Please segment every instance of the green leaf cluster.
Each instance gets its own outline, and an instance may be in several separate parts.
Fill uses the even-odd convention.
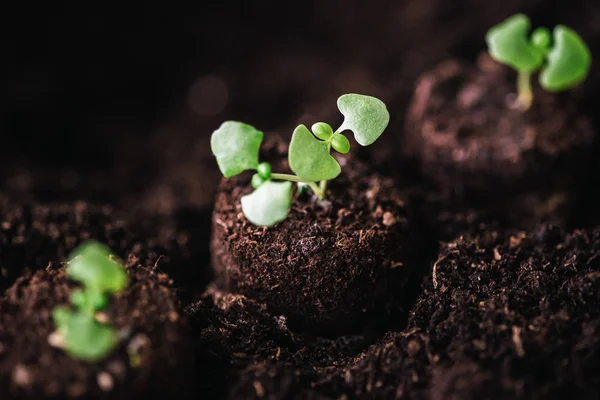
[[[288,156],[289,165],[294,174],[273,173],[270,164],[259,161],[259,152],[263,137],[263,133],[244,123],[233,121],[225,121],[211,136],[211,149],[217,160],[218,165],[224,177],[229,178],[247,170],[255,170],[251,183],[255,191],[243,197],[241,203],[243,213],[250,222],[259,226],[271,226],[285,219],[289,212],[292,200],[292,182],[310,187],[319,199],[323,199],[326,191],[327,181],[336,178],[341,172],[341,166],[331,154],[331,150],[344,154],[350,152],[350,142],[341,132],[352,131],[355,139],[361,146],[367,146],[375,142],[381,135],[389,123],[389,113],[384,103],[375,97],[358,94],[347,94],[340,97],[337,102],[338,108],[344,117],[342,125],[335,131],[326,122],[318,122],[312,125],[311,131],[304,125],[300,125],[294,130],[289,147]]]
[[[591,66],[592,58],[589,48],[578,34],[571,29],[563,25],[557,25],[552,33],[546,28],[538,28],[528,37],[531,26],[529,18],[525,15],[520,13],[491,28],[486,35],[486,40],[491,57],[497,61],[511,67],[522,74],[531,74],[540,70],[539,82],[542,88],[548,91],[555,92],[566,90],[575,86],[584,80],[588,76]]]
[[[122,290],[127,287],[128,279],[126,272],[121,262],[113,255],[108,247],[96,241],[91,240],[79,246],[70,256],[66,268],[66,273],[69,278],[82,284],[82,287],[73,291],[70,298],[73,308],[62,306],[55,308],[53,312],[53,320],[63,341],[64,348],[68,354],[75,358],[87,361],[96,361],[106,357],[118,342],[116,329],[110,325],[101,323],[95,317],[97,312],[107,307],[109,303],[109,296]]]

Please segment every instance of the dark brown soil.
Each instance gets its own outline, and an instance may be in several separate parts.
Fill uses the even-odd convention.
[[[417,84],[412,104],[408,112],[403,148],[408,156],[417,160],[424,177],[456,198],[462,199],[469,205],[488,209],[499,208],[502,213],[510,216],[516,226],[526,227],[540,221],[566,222],[578,192],[577,177],[586,172],[595,135],[590,120],[581,113],[576,93],[569,92],[560,96],[543,91],[536,84],[533,107],[525,113],[511,107],[510,102],[516,89],[516,74],[492,60],[486,55],[481,55],[476,67],[453,61],[446,61],[420,78]]]
[[[57,259],[44,270],[38,271],[30,278],[19,278],[0,301],[0,391],[5,399],[25,394],[32,398],[92,397],[129,398],[140,396],[182,396],[190,393],[194,380],[189,377],[193,374],[193,354],[189,332],[179,311],[178,301],[168,276],[141,265],[135,256],[131,256],[127,264],[130,283],[126,290],[114,298],[109,308],[104,311],[112,323],[126,335],[116,350],[102,362],[88,363],[75,360],[61,350],[51,347],[47,338],[55,329],[52,319],[52,311],[56,306],[68,304],[69,295],[73,287],[67,280]]]
[[[567,233],[546,224],[528,234],[518,231],[505,233],[490,231],[478,237],[460,239],[442,247],[437,261],[410,316],[408,326],[401,331],[391,331],[372,346],[363,348],[370,341],[363,336],[350,336],[330,341],[321,338],[320,345],[292,333],[273,316],[245,297],[211,292],[212,298],[229,319],[223,318],[216,325],[228,347],[240,352],[233,356],[234,373],[228,398],[251,398],[265,392],[272,398],[378,398],[443,399],[524,399],[599,398],[600,380],[594,371],[599,367],[600,291],[600,230]],[[256,331],[257,325],[267,330]]]
[[[551,226],[543,226],[528,234],[516,231],[505,234],[492,231],[473,239],[461,239],[444,246],[404,331],[391,334],[359,358],[344,373],[332,374],[333,379],[323,384],[324,388],[361,397],[385,398],[401,395],[410,398],[455,399],[523,399],[598,398],[600,380],[594,372],[598,367],[600,344],[597,331],[600,326],[600,257],[600,231],[576,231],[568,235]]]
[[[9,328],[23,350],[10,364],[27,366],[16,371],[17,382],[39,377],[72,377],[70,384],[85,381],[87,396],[156,397],[304,399],[403,398],[413,399],[490,398],[598,398],[596,331],[598,302],[595,275],[596,231],[568,234],[537,228],[511,248],[510,235],[498,233],[508,225],[530,226],[539,219],[566,221],[562,206],[578,196],[577,184],[583,182],[587,189],[577,209],[576,227],[600,224],[598,160],[587,175],[573,170],[573,186],[564,182],[572,163],[576,147],[559,146],[560,161],[541,157],[542,148],[523,153],[523,165],[535,174],[524,177],[511,167],[482,193],[480,180],[470,178],[468,190],[442,184],[427,173],[424,180],[412,161],[399,157],[406,109],[418,75],[452,56],[471,61],[482,48],[486,29],[515,12],[527,12],[536,26],[563,23],[578,31],[596,54],[600,37],[597,23],[600,11],[594,0],[550,4],[541,0],[505,0],[500,2],[427,0],[364,2],[325,1],[268,2],[199,2],[191,9],[165,5],[127,12],[60,13],[57,8],[36,14],[25,8],[5,21],[13,35],[6,35],[8,73],[3,75],[0,163],[0,321],[20,321],[18,336]],[[214,195],[220,175],[210,154],[209,135],[223,120],[238,119],[269,130],[322,120],[336,124],[342,119],[334,104],[338,95],[350,92],[373,94],[386,102],[392,116],[387,133],[372,147],[351,149],[384,176],[393,176],[410,213],[411,240],[428,251],[431,261],[413,265],[428,276],[422,289],[417,275],[399,295],[413,312],[407,328],[407,313],[370,312],[377,323],[357,325],[350,331],[321,337],[296,325],[255,299],[211,284],[209,245]],[[59,265],[76,245],[90,236],[108,243],[121,257],[136,256],[144,268],[134,267],[136,300],[122,305],[123,322],[153,320],[159,331],[173,332],[184,341],[189,333],[194,343],[183,350],[159,332],[151,332],[153,354],[161,354],[138,370],[126,369],[125,380],[105,364],[83,367],[47,345],[48,318],[34,312],[29,322],[17,312],[4,312],[14,288],[31,295],[14,306],[46,309],[67,299]],[[583,90],[558,97],[559,104],[574,104],[598,122],[600,69],[593,68]],[[180,301],[192,326],[155,320],[144,311],[174,305],[178,316]],[[0,398],[11,397],[3,388],[13,385],[13,369],[4,369],[10,349],[0,348]],[[489,93],[514,91],[515,76],[508,72]],[[99,391],[96,376],[104,370],[113,375],[114,390]],[[431,285],[431,267],[438,258],[438,240],[452,241],[440,251],[447,256],[436,265],[437,289]],[[120,348],[111,359],[126,364],[127,357]],[[561,189],[569,199],[545,201]],[[146,296],[165,289],[165,300]],[[550,172],[542,174],[529,166],[544,165]],[[35,349],[49,349],[51,358],[43,357]],[[314,208],[308,197],[295,202]],[[449,175],[453,168],[443,167],[439,176]],[[583,93],[584,108],[574,98]],[[475,261],[477,268],[457,268]],[[162,119],[176,109],[167,125]],[[517,348],[519,334],[525,356]],[[513,325],[522,329],[513,338]],[[41,398],[35,392],[23,398]],[[521,190],[528,181],[532,191]],[[144,285],[157,290],[142,292]]]
[[[268,229],[253,226],[241,215],[240,198],[251,191],[247,175],[238,179],[223,180],[217,194],[213,219],[213,236],[212,243],[213,267],[223,286],[233,293],[239,293],[266,305],[271,313],[284,315],[292,329],[311,330],[320,334],[347,333],[362,325],[376,314],[379,319],[399,319],[398,312],[406,309],[405,296],[407,279],[417,271],[414,230],[410,227],[406,205],[403,198],[390,181],[383,178],[355,159],[342,159],[344,165],[341,176],[330,182],[328,199],[320,203],[311,194],[295,199],[289,217],[281,223]],[[283,157],[286,153],[285,146],[272,145],[265,159],[277,159],[278,170],[287,167]]]

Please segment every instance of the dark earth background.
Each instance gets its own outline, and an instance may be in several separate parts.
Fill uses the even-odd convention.
[[[393,118],[382,140],[361,155],[384,173],[402,182],[416,178],[395,161],[405,111],[417,76],[450,56],[473,60],[484,47],[483,35],[490,26],[519,11],[529,14],[534,25],[553,26],[560,22],[575,29],[590,45],[597,66],[600,52],[600,5],[596,0],[578,1],[506,0],[497,2],[473,0],[347,1],[306,1],[296,2],[268,1],[201,1],[192,6],[97,7],[44,5],[32,11],[30,6],[16,3],[0,15],[2,59],[0,133],[0,193],[11,205],[71,203],[79,199],[97,205],[107,205],[135,231],[152,233],[158,241],[185,236],[185,243],[170,259],[178,268],[168,272],[180,290],[182,305],[202,329],[218,317],[196,318],[194,304],[210,281],[208,254],[211,202],[220,176],[209,150],[209,136],[224,119],[244,120],[266,132],[276,130],[286,135],[299,122],[308,124],[335,115],[335,98],[348,91],[376,95],[386,102]],[[588,189],[568,228],[600,225],[597,188],[600,165],[581,179]],[[600,68],[594,68],[583,89],[585,110],[599,127]],[[213,387],[204,389],[209,396],[221,394],[225,387],[215,378]],[[220,368],[208,362],[210,372],[219,377]],[[275,328],[266,323],[262,328],[269,336]],[[0,286],[4,291],[12,282],[5,281]]]

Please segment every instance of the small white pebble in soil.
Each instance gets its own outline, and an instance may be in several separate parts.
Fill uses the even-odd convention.
[[[285,316],[281,316],[277,317],[277,323],[280,329],[284,331],[286,331],[288,330],[287,325],[287,320]]]
[[[114,386],[114,382],[112,377],[109,373],[102,371],[97,376],[97,382],[100,389],[106,392],[110,391],[112,390]]]
[[[28,368],[21,364],[17,364],[14,368],[12,372],[12,379],[15,384],[22,387],[28,386],[32,383],[32,379],[31,374]]]
[[[61,348],[64,346],[64,339],[62,335],[57,331],[53,331],[48,337],[48,342],[52,347]]]
[[[383,215],[383,225],[389,227],[395,224],[396,222],[396,220],[393,214],[389,212],[385,212]]]
[[[109,315],[103,312],[98,312],[97,314],[96,312],[95,318],[98,322],[104,324],[108,324],[110,321]]]

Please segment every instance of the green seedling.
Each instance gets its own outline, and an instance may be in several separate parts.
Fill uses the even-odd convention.
[[[534,30],[529,38],[530,24],[529,17],[523,14],[516,14],[503,22],[491,28],[486,35],[486,40],[491,57],[498,62],[510,66],[518,72],[517,86],[519,107],[523,110],[530,109],[533,99],[533,95],[531,87],[531,75],[540,70],[539,80],[540,86],[549,92],[557,92],[567,90],[581,83],[589,73],[592,58],[589,48],[578,34],[566,26],[557,25],[552,33],[546,28],[541,27]]]
[[[62,346],[72,357],[87,361],[96,361],[105,357],[114,347],[118,341],[117,330],[110,325],[101,323],[96,319],[96,313],[107,307],[109,303],[109,297],[127,287],[128,279],[125,269],[119,260],[113,255],[108,247],[96,241],[88,241],[77,248],[70,256],[66,268],[66,273],[69,278],[82,284],[82,288],[74,290],[69,299],[74,309],[62,306],[55,308],[53,312],[53,319],[61,339]]]
[[[347,94],[340,97],[337,102],[338,108],[344,117],[344,121],[335,132],[329,124],[322,122],[315,123],[310,130],[305,125],[300,125],[294,130],[289,147],[288,156],[289,165],[294,174],[273,173],[270,163],[259,162],[259,150],[264,136],[262,132],[249,125],[234,121],[225,121],[211,136],[211,148],[222,174],[227,178],[235,176],[246,170],[255,170],[251,183],[255,191],[241,199],[242,212],[250,222],[259,226],[271,226],[284,220],[289,213],[292,201],[292,182],[296,182],[302,188],[309,187],[321,201],[325,198],[328,181],[337,177],[341,172],[341,166],[331,154],[331,150],[344,154],[350,152],[350,142],[342,133],[349,130],[353,132],[355,140],[362,146],[367,146],[375,142],[381,135],[389,123],[389,113],[384,103],[375,97],[357,94]]]

